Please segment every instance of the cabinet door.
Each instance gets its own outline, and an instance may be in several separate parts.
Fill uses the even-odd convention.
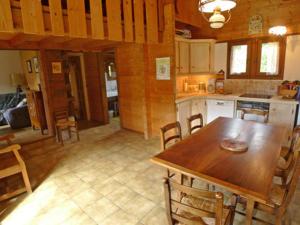
[[[211,55],[210,50],[210,43],[191,43],[190,49],[191,53],[190,52],[191,68],[191,73],[197,73],[210,72]]]
[[[191,115],[191,103],[190,101],[186,101],[177,104],[177,119],[180,123],[181,124],[182,134],[183,136],[187,136],[188,134],[187,117],[188,119]]]
[[[291,141],[292,135],[295,119],[296,110],[296,106],[292,104],[272,103],[270,105],[269,119],[269,123],[286,127],[287,129],[286,137],[284,143],[285,146],[289,146]]]
[[[184,74],[189,73],[190,56],[189,51],[190,53],[190,46],[188,42],[179,42],[179,73]]]
[[[194,99],[196,100],[192,100],[191,111],[191,115],[195,115],[201,113],[203,117],[203,122],[205,126],[206,124],[206,111],[207,111],[206,107],[206,103],[205,99]]]

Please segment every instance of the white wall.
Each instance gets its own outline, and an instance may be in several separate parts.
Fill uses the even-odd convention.
[[[300,80],[300,35],[294,35],[292,36],[288,36],[287,39],[286,56],[285,63],[284,80],[288,80],[292,81],[296,80]]]
[[[10,75],[12,73],[23,73],[21,62],[20,53],[19,51],[7,50],[0,50],[0,94],[9,93],[13,93],[16,91],[16,87],[12,87]]]

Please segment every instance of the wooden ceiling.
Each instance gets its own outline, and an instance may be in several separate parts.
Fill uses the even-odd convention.
[[[194,38],[216,38],[221,41],[224,40],[239,39],[253,37],[248,35],[248,28],[249,18],[254,15],[261,15],[263,18],[263,33],[255,36],[264,36],[268,35],[268,29],[273,26],[278,25],[285,25],[288,29],[288,34],[296,34],[300,33],[300,0],[237,0],[237,7],[232,10],[232,19],[221,29],[217,29],[215,30],[210,28],[208,23],[202,18],[201,13],[197,11],[198,7],[198,0],[192,0],[188,3],[184,0],[177,0],[177,4],[178,12],[176,17],[178,21],[184,22],[198,27],[200,29],[193,29]],[[186,4],[184,8],[181,8],[182,4]],[[190,8],[187,11],[185,8]]]

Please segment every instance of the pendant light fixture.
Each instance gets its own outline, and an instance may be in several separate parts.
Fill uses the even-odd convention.
[[[284,36],[287,32],[287,27],[285,26],[273,26],[275,27],[271,27],[269,30],[269,34],[275,35],[278,36]]]
[[[210,27],[216,29],[221,28],[223,27],[225,23],[229,22],[231,15],[230,10],[236,7],[236,0],[200,0],[199,3],[199,10],[202,14],[205,20],[210,23]],[[226,12],[227,10],[228,15],[227,20],[222,14],[222,12]],[[208,18],[205,14],[206,13],[213,13],[213,15]]]

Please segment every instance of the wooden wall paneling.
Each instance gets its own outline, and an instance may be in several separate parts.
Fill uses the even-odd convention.
[[[102,1],[96,0],[90,0],[90,6],[91,22],[91,26],[92,38],[97,39],[104,39],[104,31],[103,16],[102,5]]]
[[[24,33],[33,34],[44,35],[45,33],[44,26],[44,22],[42,8],[41,1],[39,0],[20,0],[21,11],[23,23],[23,29]]]
[[[52,35],[58,36],[62,36],[65,34],[64,27],[63,17],[61,1],[59,0],[49,0],[49,7],[50,13],[51,27]]]
[[[87,52],[88,53],[84,53],[85,71],[86,79],[86,83],[88,95],[90,111],[91,120],[99,122],[103,124],[107,123],[107,113],[108,115],[107,105],[105,108],[105,104],[107,104],[107,102],[103,102],[102,87],[101,76],[100,71],[101,73],[101,69],[99,66],[99,59],[97,55],[97,53]]]
[[[87,26],[85,9],[85,5],[84,0],[67,0],[68,23],[69,27],[69,34],[71,37],[86,38],[87,36]]]
[[[157,0],[145,0],[146,6],[146,12],[147,30],[147,43],[157,43],[158,41],[158,7]]]
[[[134,38],[133,31],[133,15],[132,0],[123,0],[123,4],[124,22],[124,27],[125,41],[128,42],[133,42]]]
[[[121,126],[126,129],[144,133],[145,129],[145,106],[144,77],[144,49],[142,44],[125,44],[116,48],[116,52],[115,56],[116,58],[118,86],[119,90],[119,106]]]
[[[203,23],[207,23],[206,22],[202,16],[198,9],[199,1],[200,0],[187,0],[189,1],[183,0],[177,0],[175,1],[176,7],[175,5],[176,16],[176,20],[187,24],[193,25],[193,26],[201,28]]]
[[[106,1],[107,14],[108,32],[108,38],[109,40],[122,41],[123,37],[122,32],[121,13],[121,0],[115,0],[113,1]]]
[[[144,43],[145,41],[145,34],[144,17],[144,1],[138,0],[133,0],[134,4],[134,19],[135,37],[135,42],[138,43]]]
[[[13,32],[14,30],[12,15],[11,6],[10,0],[2,0],[0,3],[0,32]]]

